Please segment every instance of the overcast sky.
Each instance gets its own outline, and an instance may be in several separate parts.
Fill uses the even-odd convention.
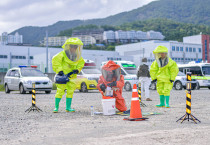
[[[119,13],[124,11],[128,11],[142,6],[154,0],[0,0],[0,34],[3,32],[7,32],[9,33],[19,28],[26,26],[45,26],[50,25],[57,22],[57,21],[68,20],[83,19],[102,18]]]

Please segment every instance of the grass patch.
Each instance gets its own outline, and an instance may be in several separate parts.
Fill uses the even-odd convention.
[[[53,87],[52,90],[57,90],[57,87],[55,83],[53,83]]]
[[[0,91],[5,91],[4,84],[0,84]]]

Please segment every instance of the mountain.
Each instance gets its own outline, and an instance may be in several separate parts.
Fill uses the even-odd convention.
[[[45,36],[46,30],[48,28],[48,35],[53,36],[57,35],[61,31],[82,25],[94,24],[97,25],[120,25],[125,23],[156,18],[165,18],[179,22],[198,24],[210,25],[210,9],[209,4],[210,6],[210,0],[161,0],[157,1],[154,1],[142,7],[127,12],[123,12],[106,18],[100,19],[93,19],[82,21],[83,20],[61,21],[47,27],[34,27],[30,26],[21,28],[11,33],[19,32],[19,34],[23,35],[24,41],[26,43],[31,43],[35,45],[39,45],[39,41],[42,41]]]

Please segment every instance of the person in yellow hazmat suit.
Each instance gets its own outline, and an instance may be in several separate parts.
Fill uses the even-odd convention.
[[[158,46],[153,52],[154,55],[156,60],[153,62],[150,68],[150,74],[152,81],[152,83],[155,83],[157,80],[157,86],[156,84],[157,91],[160,96],[160,104],[155,106],[159,107],[164,107],[168,108],[170,107],[169,104],[170,92],[173,86],[173,83],[178,73],[178,67],[175,61],[172,60],[168,55],[168,51],[167,47],[163,46]],[[166,100],[166,105],[165,103]]]
[[[59,103],[62,97],[65,93],[65,89],[67,93],[66,96],[66,112],[75,112],[75,110],[71,108],[72,98],[73,98],[73,94],[76,88],[76,83],[73,81],[71,80],[76,79],[77,75],[82,69],[84,66],[85,62],[83,58],[81,57],[82,47],[83,49],[83,44],[81,40],[77,38],[70,38],[68,39],[67,39],[62,47],[63,49],[64,50],[60,52],[54,56],[53,55],[52,62],[52,66],[57,75],[61,75],[60,76],[69,74],[70,72],[73,73],[69,78],[69,81],[64,83],[65,84],[56,84],[57,88],[57,91],[55,97],[55,108],[53,112],[55,113],[58,112],[59,107]]]

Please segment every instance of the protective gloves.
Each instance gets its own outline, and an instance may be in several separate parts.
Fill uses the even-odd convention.
[[[111,83],[106,84],[110,87],[113,87],[117,85],[116,81],[114,81]]]
[[[73,70],[74,75],[75,74],[78,74],[80,72],[77,70]]]
[[[64,74],[63,71],[61,71],[57,74],[61,76]]]
[[[100,88],[103,92],[105,92],[106,86],[103,84],[102,85],[101,83]]]
[[[152,80],[151,83],[154,83],[158,80],[156,79],[154,80]]]

